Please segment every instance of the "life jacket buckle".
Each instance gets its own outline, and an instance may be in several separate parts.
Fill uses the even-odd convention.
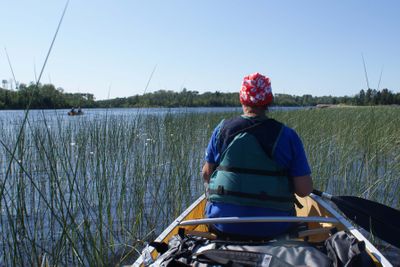
[[[266,200],[270,199],[269,198],[266,192],[262,191],[260,193],[260,199],[265,201]]]
[[[224,187],[220,185],[219,185],[217,189],[217,194],[220,195],[224,195]]]

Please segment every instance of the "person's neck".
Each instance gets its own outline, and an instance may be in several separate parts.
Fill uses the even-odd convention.
[[[249,117],[257,117],[264,118],[266,117],[266,113],[267,109],[262,107],[251,107],[243,105],[242,104],[242,108],[244,116]]]
[[[244,111],[244,115],[248,117],[258,117],[262,118],[266,117],[266,116],[265,112],[248,112]]]

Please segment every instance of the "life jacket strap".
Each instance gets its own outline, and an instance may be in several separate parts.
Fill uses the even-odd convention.
[[[249,174],[267,176],[288,176],[288,174],[286,170],[275,171],[263,170],[255,169],[243,168],[227,166],[223,166],[219,165],[216,170],[223,171],[236,173]]]
[[[264,192],[263,191],[258,194],[249,193],[233,191],[228,190],[224,189],[224,187],[220,185],[216,190],[214,189],[209,189],[209,194],[228,195],[239,197],[254,199],[265,201],[289,202],[295,202],[296,197],[292,196],[290,197],[274,196],[268,195]]]

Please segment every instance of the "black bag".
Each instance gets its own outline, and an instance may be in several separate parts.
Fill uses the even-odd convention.
[[[166,267],[181,266],[193,266],[197,267],[214,266],[229,266],[233,267],[242,266],[251,266],[266,267],[277,266],[281,267],[306,266],[331,266],[332,262],[328,256],[306,242],[285,240],[280,241],[262,242],[247,242],[241,241],[211,240],[196,236],[176,235],[170,239],[167,252],[165,249],[165,245],[153,244],[154,247],[159,247],[166,252],[161,254],[151,266],[162,266]]]
[[[194,236],[189,236],[180,234],[172,237],[169,242],[167,252],[164,248],[166,244],[162,243],[155,243],[149,244],[156,248],[158,252],[161,252],[161,254],[157,259],[151,266],[161,266],[165,267],[182,266],[191,266],[193,252],[197,250],[195,249],[209,243],[209,240],[205,238]],[[162,247],[162,251],[158,250],[157,247]]]
[[[360,266],[364,267],[375,266],[374,262],[366,250],[364,241],[359,241],[353,236],[346,231],[340,231],[329,237],[325,242],[326,252],[329,257],[333,262],[333,267],[356,267]]]

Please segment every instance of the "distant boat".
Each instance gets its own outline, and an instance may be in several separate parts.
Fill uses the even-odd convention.
[[[77,111],[79,112],[73,111],[69,111],[68,114],[69,116],[73,116],[84,115],[84,112],[82,111]]]

